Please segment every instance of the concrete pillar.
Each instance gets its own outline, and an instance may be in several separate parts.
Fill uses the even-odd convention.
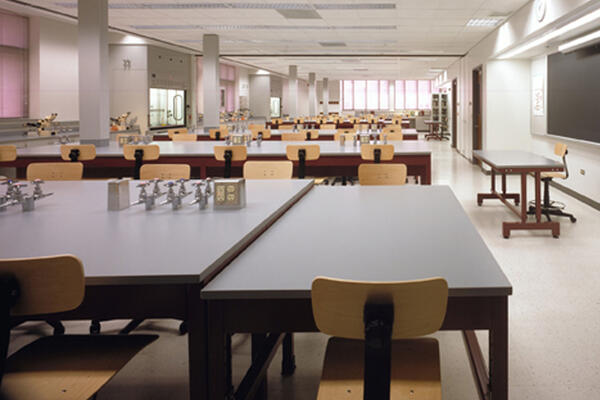
[[[389,86],[389,106],[389,110],[395,110],[395,82],[394,80],[390,80],[388,84]]]
[[[328,115],[329,94],[328,83],[328,78],[323,78],[322,85],[322,99],[323,105],[322,109],[324,115]]]
[[[190,130],[194,130],[197,126],[198,115],[197,98],[197,57],[194,55],[190,55],[190,89],[188,93],[189,99],[189,121],[188,126]]]
[[[110,124],[109,105],[109,62],[108,39],[108,0],[78,0],[78,43],[79,95],[79,130],[81,143],[93,144],[97,146],[107,146],[109,142],[109,128]]]
[[[219,39],[218,35],[212,34],[203,34],[203,64],[202,77],[204,100],[204,115],[203,119],[205,132],[212,128],[218,128],[219,124],[219,97],[220,93],[219,86],[219,76],[220,72],[219,59]]]
[[[288,92],[289,99],[288,103],[289,107],[289,114],[290,118],[297,118],[298,94],[298,87],[297,70],[297,66],[293,65],[289,65],[289,74],[288,83],[289,87]]]
[[[309,106],[308,110],[309,112],[309,116],[316,116],[318,112],[317,111],[317,106],[316,83],[316,73],[309,73],[308,79],[309,83],[309,89],[308,96]]]

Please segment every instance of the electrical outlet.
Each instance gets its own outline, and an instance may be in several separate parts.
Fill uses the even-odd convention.
[[[580,173],[581,175],[585,175],[585,170],[584,169],[580,169]]]

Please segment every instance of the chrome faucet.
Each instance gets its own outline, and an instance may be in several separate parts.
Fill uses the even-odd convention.
[[[173,210],[179,210],[182,206],[182,199],[189,194],[186,190],[184,184],[186,180],[184,179],[180,179],[176,182],[172,181],[167,182],[166,185],[168,189],[166,195],[167,199],[159,204],[163,205],[171,204]],[[179,181],[180,185],[179,189],[176,193],[175,188],[175,187]]]

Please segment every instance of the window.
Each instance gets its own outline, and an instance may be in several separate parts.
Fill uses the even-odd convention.
[[[354,109],[360,110],[364,110],[366,106],[366,81],[362,80],[354,81]]]
[[[28,21],[26,18],[11,14],[0,13],[0,118],[20,118],[27,117],[28,113],[27,94],[28,86],[28,44]]]
[[[398,79],[395,83],[395,109],[400,110],[404,109],[405,107],[405,98],[404,81]]]
[[[341,101],[344,110],[369,110],[367,111],[398,109],[398,110],[409,109],[424,109],[431,108],[432,81],[428,80],[399,80],[395,81],[381,80],[344,80],[340,81]]]
[[[379,109],[384,110],[390,109],[389,108],[389,90],[388,92],[389,83],[387,80],[383,80],[379,82]]]
[[[426,109],[431,108],[431,80],[418,80],[418,109]]]
[[[368,80],[367,83],[367,110],[375,110],[379,109],[379,81],[375,80]]]
[[[221,105],[221,111],[229,112],[233,112],[235,109],[235,67],[230,65],[224,64],[220,64],[220,84],[222,88],[221,91],[222,98]]]
[[[417,80],[406,80],[405,83],[405,109],[417,109],[418,104],[417,103],[418,96],[417,85]]]

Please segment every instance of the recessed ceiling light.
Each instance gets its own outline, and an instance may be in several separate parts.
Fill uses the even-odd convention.
[[[346,47],[346,43],[344,42],[319,42],[319,44],[323,47]]]
[[[321,17],[316,11],[312,10],[296,10],[280,9],[275,10],[280,14],[287,19],[321,19]]]
[[[325,10],[361,10],[370,9],[374,10],[385,9],[396,9],[395,3],[378,3],[374,4],[364,3],[355,4],[349,3],[345,4],[329,3],[316,4],[312,5],[308,3],[242,3],[224,2],[220,3],[200,2],[176,3],[164,2],[166,3],[138,3],[111,3],[108,7],[112,9],[263,9],[286,10],[312,10],[316,9]],[[66,8],[77,8],[77,2],[56,2],[55,5]]]
[[[473,18],[468,21],[466,25],[466,26],[473,27],[493,27],[497,25],[502,19],[502,17],[487,17],[483,18]]]
[[[396,25],[351,25],[347,26],[341,25],[332,26],[322,25],[131,25],[130,28],[140,30],[206,30],[210,31],[217,30],[393,30],[397,29]]]

